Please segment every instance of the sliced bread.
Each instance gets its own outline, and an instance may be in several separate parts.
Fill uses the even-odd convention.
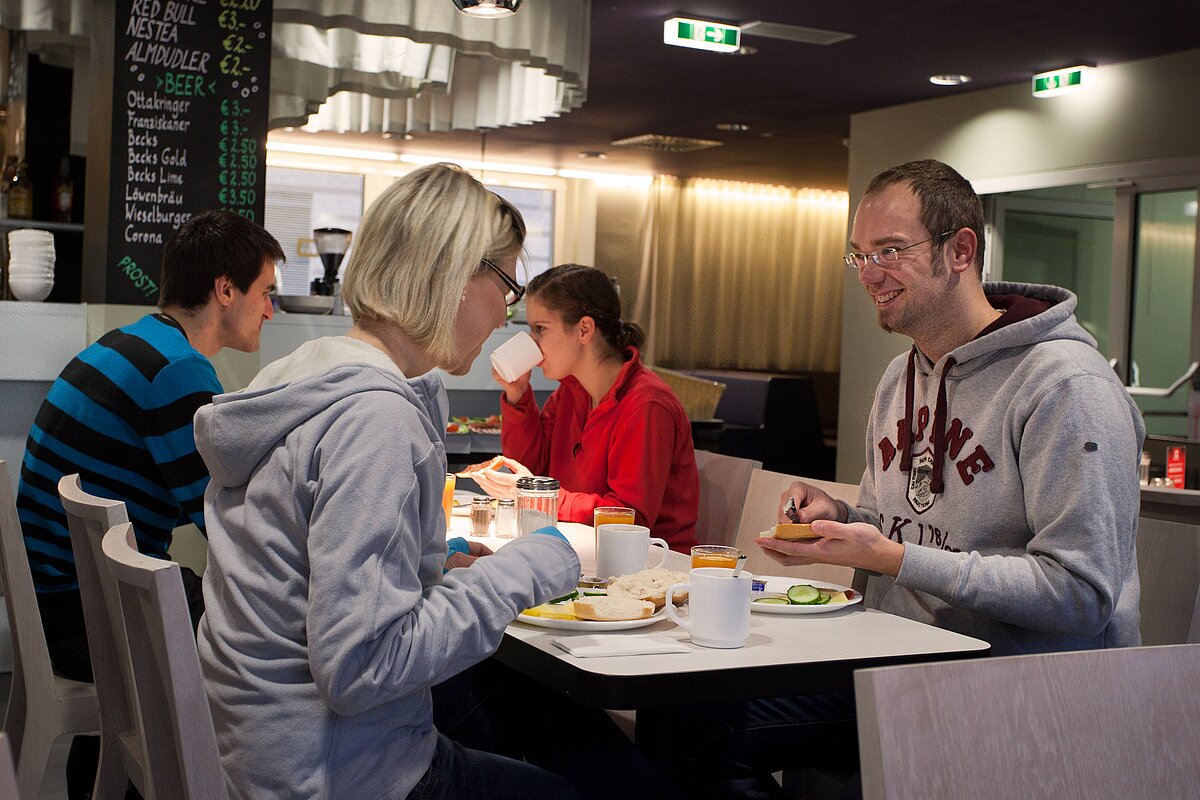
[[[604,621],[636,620],[652,616],[656,606],[651,602],[624,597],[604,596],[578,598],[574,603],[574,613],[577,618],[585,620]]]

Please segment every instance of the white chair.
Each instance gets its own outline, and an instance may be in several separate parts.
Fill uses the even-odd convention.
[[[738,524],[747,495],[752,471],[763,466],[760,461],[729,456],[697,449],[695,456],[699,476],[700,494],[696,531],[697,541],[702,543],[732,545],[736,539]]]
[[[832,565],[784,566],[767,555],[754,541],[758,533],[775,525],[781,495],[794,481],[799,480],[822,489],[835,498],[852,504],[857,500],[858,489],[856,485],[829,482],[755,469],[752,473],[737,531],[736,546],[748,556],[745,568],[754,574],[777,575],[829,582],[849,586],[854,583],[855,572],[852,568]]]
[[[145,797],[148,792],[144,771],[143,738],[136,711],[132,672],[128,659],[128,650],[116,579],[104,563],[101,545],[104,534],[115,525],[129,521],[124,502],[92,496],[82,490],[78,474],[61,477],[58,486],[59,496],[67,516],[83,607],[93,674],[99,700],[101,725],[101,750],[93,800],[124,800],[128,783],[132,782]]]
[[[132,524],[122,523],[105,533],[102,546],[105,562],[117,580],[130,660],[133,670],[138,713],[144,733],[146,765],[151,790],[147,800],[227,800],[226,787],[178,564],[138,553]]]
[[[962,800],[998,800],[1008,798],[1057,800],[1063,797],[1195,797],[1200,778],[1200,645],[1174,645],[1034,655],[859,670],[855,677],[864,798],[871,800],[923,797]]]
[[[7,800],[20,800],[20,793],[17,782],[11,751],[8,744],[8,736],[0,731],[0,798]]]
[[[94,684],[68,680],[53,673],[6,463],[0,460],[0,568],[3,578],[15,658],[13,680],[4,727],[14,751],[17,779],[21,794],[29,799],[38,797],[53,742],[62,735],[97,732],[101,726]]]
[[[1200,643],[1200,524],[1186,524],[1141,516],[1139,520],[1136,544],[1141,591],[1140,602],[1140,631],[1143,645]]]

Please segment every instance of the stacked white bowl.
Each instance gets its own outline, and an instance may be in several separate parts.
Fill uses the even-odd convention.
[[[54,282],[55,253],[53,235],[48,231],[33,229],[17,229],[9,232],[9,261],[8,268],[10,289],[16,298],[23,301],[43,301],[51,292]]]

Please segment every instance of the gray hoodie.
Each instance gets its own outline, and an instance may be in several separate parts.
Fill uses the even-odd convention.
[[[196,415],[196,441],[212,476],[205,503],[210,555],[204,583],[206,610],[198,635],[199,651],[230,794],[234,798],[405,798],[429,766],[435,745],[429,688],[490,655],[520,610],[571,590],[580,574],[579,561],[567,543],[550,536],[523,537],[468,568],[442,573],[447,548],[443,512],[445,391],[435,373],[408,380],[378,350],[343,336],[314,341],[272,366],[246,391],[218,396]]]
[[[898,577],[871,577],[865,601],[877,608],[987,640],[998,655],[1135,645],[1139,643],[1139,585],[1134,546],[1139,505],[1138,466],[1145,428],[1135,405],[1074,315],[1076,296],[1056,287],[1004,283],[985,285],[987,295],[1021,295],[1049,302],[1049,309],[965,343],[933,364],[916,349],[892,361],[878,387],[867,433],[868,462],[852,521],[868,521],[906,548]]]

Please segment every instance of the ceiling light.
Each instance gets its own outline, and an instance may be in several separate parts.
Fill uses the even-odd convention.
[[[736,26],[710,21],[679,17],[675,17],[664,21],[663,40],[665,44],[726,53],[739,51],[740,46],[740,29]]]
[[[749,124],[733,122],[724,122],[715,124],[716,129],[724,131],[737,132],[744,132],[748,131],[752,128]]]
[[[1033,96],[1039,99],[1053,97],[1086,88],[1094,79],[1095,68],[1087,65],[1081,65],[1035,74],[1032,79],[1032,90]]]
[[[607,158],[606,153],[601,151],[583,151],[578,154],[580,158],[589,159],[603,159]]]
[[[283,152],[308,155],[348,158],[381,161],[396,161],[398,157],[396,153],[383,151],[352,148],[333,147],[285,142],[276,142],[268,141],[266,148],[269,151]]]
[[[516,13],[523,0],[451,0],[456,8],[463,14],[478,18],[495,18],[509,16]]]
[[[961,74],[937,74],[929,76],[929,82],[935,85],[944,86],[954,86],[968,83],[972,80],[969,75]]]
[[[737,50],[729,51],[722,51],[720,55],[737,56],[746,56],[758,54],[758,48],[751,45],[742,45]]]
[[[423,165],[435,163],[454,163],[465,169],[487,172],[498,172],[542,176],[555,176],[555,170],[551,168],[499,163],[485,162],[440,156],[428,156],[404,154],[399,156],[400,162],[417,165]]]

